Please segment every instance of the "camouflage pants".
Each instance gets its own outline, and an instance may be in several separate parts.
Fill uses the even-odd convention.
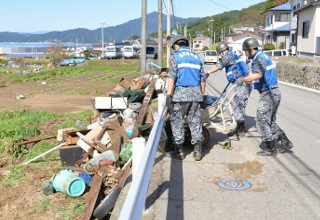
[[[282,129],[277,125],[276,120],[276,116],[280,102],[281,98],[281,93],[279,89],[280,88],[274,88],[270,94],[269,90],[261,92],[258,105],[257,116],[257,129],[260,136],[263,142],[268,141],[276,140],[279,136],[279,135],[283,133]]]
[[[200,103],[198,102],[174,102],[170,110],[170,118],[171,126],[174,142],[174,144],[183,144],[185,139],[184,117],[187,116],[188,122],[190,128],[192,139],[190,143],[194,145],[197,142],[202,142],[204,138],[203,139],[202,131],[201,112]]]
[[[236,92],[236,90],[238,90],[234,97],[234,98],[231,103],[234,115],[236,121],[241,122],[245,121],[245,109],[247,105],[249,96],[250,96],[252,89],[252,84],[250,83],[246,83],[248,84],[244,84],[241,86],[237,86],[234,88]]]

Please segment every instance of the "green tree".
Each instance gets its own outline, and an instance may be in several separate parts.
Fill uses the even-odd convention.
[[[131,40],[136,40],[140,38],[140,35],[136,34],[134,35],[132,35],[130,39]]]
[[[88,50],[85,50],[83,51],[85,58],[92,57],[92,53]]]
[[[56,67],[57,67],[60,62],[64,59],[68,57],[65,51],[65,47],[60,43],[56,43],[51,46],[52,47],[47,48],[46,55],[46,56],[55,68]]]
[[[209,50],[210,49],[206,46],[204,46],[202,50],[203,51]]]
[[[279,46],[279,49],[285,49],[285,42],[281,42]]]

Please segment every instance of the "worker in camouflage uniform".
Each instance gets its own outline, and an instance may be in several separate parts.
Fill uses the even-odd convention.
[[[231,104],[236,122],[236,128],[232,130],[228,133],[228,136],[232,136],[236,134],[241,135],[239,136],[244,136],[246,131],[245,126],[245,111],[252,88],[251,83],[243,84],[242,79],[248,75],[249,71],[246,64],[245,60],[239,56],[230,51],[227,43],[221,42],[217,45],[216,49],[219,54],[222,58],[220,62],[214,67],[206,73],[206,78],[212,73],[216,72],[225,68],[227,80],[231,83],[236,85],[234,89],[237,91]]]
[[[171,152],[169,155],[174,158],[183,160],[185,156],[183,149],[183,145],[185,140],[184,117],[187,116],[192,138],[191,143],[194,147],[194,153],[193,155],[196,161],[201,160],[202,148],[202,143],[204,139],[202,133],[201,110],[200,105],[203,100],[203,96],[205,91],[205,81],[201,59],[198,55],[190,51],[188,40],[182,35],[178,35],[172,38],[171,45],[172,49],[175,51],[170,58],[168,77],[168,83],[166,103],[170,112],[170,119],[174,142],[175,147],[175,151]]]
[[[262,140],[260,147],[264,150],[263,151],[256,153],[261,156],[276,156],[278,153],[275,147],[277,141],[281,141],[281,147],[278,151],[282,153],[293,147],[292,143],[287,137],[283,130],[276,124],[276,116],[281,98],[281,94],[278,83],[275,66],[269,57],[265,55],[262,51],[258,49],[259,44],[257,40],[253,38],[249,38],[244,41],[242,46],[246,54],[252,61],[252,74],[242,79],[245,84],[253,81],[253,88],[259,91],[260,95],[257,112],[257,129]]]

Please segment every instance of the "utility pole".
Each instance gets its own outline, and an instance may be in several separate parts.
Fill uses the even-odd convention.
[[[101,47],[102,53],[102,58],[104,58],[104,27],[105,23],[101,23],[101,34],[102,38],[101,36],[102,42],[102,49]]]
[[[214,32],[214,45],[216,42],[216,32]]]
[[[162,0],[158,0],[158,64],[161,66],[163,66],[163,27],[162,10]]]
[[[141,71],[141,75],[146,72],[146,25],[147,7],[147,0],[142,0],[142,19],[141,36]]]
[[[170,29],[171,25],[170,18],[171,14],[170,16],[170,0],[167,0],[167,37],[170,36],[171,32],[170,34]],[[170,53],[170,41],[167,41],[167,67],[169,67]]]
[[[212,19],[209,21],[210,31],[210,48],[208,49],[211,49],[212,45],[213,30],[213,25],[214,19]],[[211,24],[212,22],[212,26]]]
[[[184,36],[187,37],[187,22],[184,27]]]

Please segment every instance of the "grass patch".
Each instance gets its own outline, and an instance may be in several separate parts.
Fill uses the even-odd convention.
[[[6,82],[4,81],[0,81],[0,88],[6,87]]]
[[[80,214],[83,210],[85,202],[86,201],[72,201],[69,206],[59,206],[58,205],[57,210],[62,218],[70,220],[68,219],[74,219],[74,215],[76,214]]]
[[[50,202],[50,200],[46,199],[41,201],[40,201],[35,204],[38,208],[40,212],[41,213],[43,214],[49,210],[52,206]]]
[[[9,174],[0,181],[0,187],[8,185],[17,185],[19,180],[19,179],[23,177],[22,166],[23,165],[19,165],[12,168],[10,174]]]

